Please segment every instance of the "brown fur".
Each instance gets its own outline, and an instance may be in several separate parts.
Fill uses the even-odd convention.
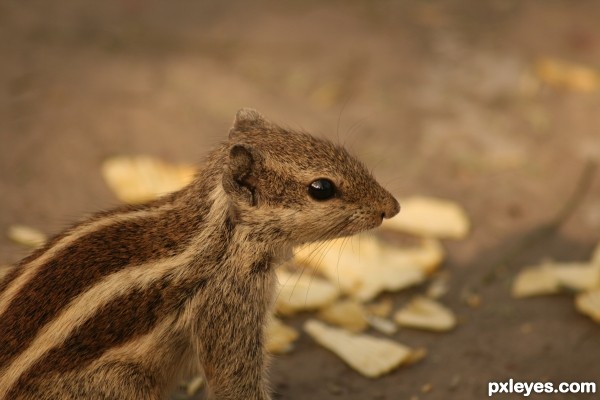
[[[352,234],[378,226],[383,218],[395,215],[399,209],[397,201],[374,180],[364,167],[341,147],[304,133],[288,131],[269,122],[254,110],[239,110],[228,141],[211,153],[194,182],[183,190],[142,206],[121,208],[98,214],[64,232],[27,258],[0,283],[0,388],[0,399],[116,399],[163,398],[182,375],[202,371],[214,399],[269,399],[263,331],[276,284],[274,266],[289,256],[294,245]],[[328,178],[338,187],[334,198],[317,202],[308,195],[308,185],[318,178]]]

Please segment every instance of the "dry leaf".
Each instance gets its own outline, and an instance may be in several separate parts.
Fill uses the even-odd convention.
[[[272,317],[267,326],[266,333],[266,351],[276,354],[281,354],[289,352],[292,348],[294,343],[300,335],[294,328],[286,325],[278,319],[274,317]]]
[[[394,318],[397,323],[402,326],[427,330],[438,331],[447,331],[453,329],[456,325],[456,318],[451,310],[434,300],[421,296],[416,297],[403,308],[396,313]]]
[[[391,314],[393,307],[393,302],[390,298],[386,298],[374,303],[372,303],[367,305],[367,309],[370,314],[382,318],[387,318]]]
[[[383,223],[383,228],[429,237],[462,239],[468,235],[470,223],[464,209],[454,202],[440,199],[425,197],[413,197],[400,201],[402,209],[399,214]]]
[[[557,293],[560,288],[559,280],[552,270],[551,266],[545,265],[529,268],[524,270],[517,275],[512,287],[512,295],[518,298],[549,294]]]
[[[596,288],[600,288],[600,265],[589,264],[585,263],[557,263],[552,265],[553,271],[559,282],[560,286],[568,288],[572,290],[579,291],[590,290]]]
[[[571,290],[578,291],[589,290],[600,287],[600,264],[584,263],[546,263],[539,266],[528,268],[521,272],[516,278],[514,283],[512,292],[514,297],[526,297],[540,295],[557,293],[563,288],[567,288]]]
[[[34,248],[40,247],[44,245],[47,239],[46,235],[38,230],[27,226],[21,225],[13,225],[9,227],[7,234],[10,239],[19,244]]]
[[[324,279],[316,276],[309,271],[305,273],[299,272],[291,273],[281,268],[276,271],[280,286],[276,301],[276,309],[279,314],[288,315],[299,311],[319,309],[330,304],[338,298],[339,294],[339,289],[335,285]]]
[[[420,347],[412,350],[408,358],[405,363],[407,365],[411,365],[421,361],[422,360],[426,357],[427,353],[427,349],[422,347]]]
[[[195,168],[188,165],[173,165],[148,156],[117,156],[104,161],[102,165],[102,176],[109,187],[121,201],[132,204],[145,202],[156,198],[162,195],[181,189],[192,181],[195,173]]]
[[[536,66],[536,73],[539,79],[545,83],[552,86],[582,92],[592,92],[597,90],[600,86],[600,77],[597,70],[581,65],[553,59],[543,59],[538,62]]]
[[[447,274],[440,274],[433,279],[429,285],[426,292],[427,297],[434,299],[438,299],[444,296],[448,292],[449,288],[449,278]]]
[[[399,248],[381,242],[369,235],[360,235],[352,240],[340,239],[305,247],[296,253],[296,260],[305,265],[310,265],[316,270],[323,273],[330,281],[341,288],[344,293],[362,301],[371,300],[383,291],[395,291],[421,283],[425,280],[425,276],[436,268],[441,262],[443,258],[443,250],[439,242],[433,239],[422,239],[418,246]]]
[[[577,310],[583,314],[588,316],[596,322],[600,324],[600,289],[590,291],[581,293],[576,296],[575,301],[575,305]]]
[[[346,329],[352,332],[360,332],[366,329],[368,325],[365,307],[360,303],[354,300],[343,300],[330,305],[319,312],[319,318],[326,322]]]
[[[305,322],[304,329],[316,342],[336,354],[351,367],[366,377],[374,378],[382,375],[398,367],[410,357],[411,351],[408,347],[388,339],[382,339],[362,334],[354,334],[342,329],[330,327],[316,320],[312,319]]]
[[[397,332],[397,325],[392,321],[386,318],[381,317],[374,315],[367,315],[366,319],[367,319],[369,325],[376,330],[382,333],[387,335],[391,335]]]
[[[383,243],[380,244],[380,253],[379,257],[381,261],[388,264],[405,265],[411,265],[416,266],[428,275],[436,271],[439,266],[442,262],[444,257],[444,249],[438,240],[431,238],[419,238],[418,245],[406,246],[394,246]]]

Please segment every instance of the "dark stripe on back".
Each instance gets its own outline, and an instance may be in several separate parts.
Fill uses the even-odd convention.
[[[187,296],[195,290],[199,290],[206,284],[205,280],[191,280],[184,284],[176,285],[170,282],[168,277],[154,282],[151,286],[143,290],[136,290],[124,296],[115,299],[107,304],[96,314],[76,330],[72,334],[61,346],[51,349],[45,356],[40,359],[24,374],[20,378],[12,389],[7,398],[14,398],[31,394],[27,391],[37,386],[35,382],[54,374],[64,374],[74,370],[84,368],[92,362],[100,357],[108,350],[124,344],[151,331],[166,316],[182,308],[182,304],[187,300]]]
[[[55,246],[59,241],[73,232],[78,227],[96,222],[101,219],[119,214],[128,213],[145,210],[150,210],[159,207],[168,201],[173,199],[176,194],[175,193],[162,197],[150,203],[138,205],[123,205],[110,210],[97,212],[85,220],[77,224],[71,226],[59,234],[53,236],[41,247],[35,250],[17,263],[14,270],[6,276],[0,283],[0,293],[2,293],[14,279],[21,275],[24,270],[23,266],[33,261],[38,258],[51,248]]]
[[[18,262],[15,267],[4,279],[0,281],[0,293],[2,293],[9,285],[12,282],[25,271],[24,266],[29,263],[33,261],[39,257],[52,247],[61,239],[67,235],[69,232],[68,230],[53,237],[49,240],[41,247],[35,250],[30,254]]]
[[[104,277],[127,267],[178,254],[185,248],[195,232],[199,231],[202,217],[206,214],[206,210],[200,210],[196,219],[179,210],[162,212],[155,216],[142,217],[120,222],[90,233],[66,247],[41,267],[37,275],[31,279],[15,297],[0,320],[0,370],[29,345],[41,328],[50,321],[74,298],[88,289]]]

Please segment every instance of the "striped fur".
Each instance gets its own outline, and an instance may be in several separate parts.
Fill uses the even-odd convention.
[[[212,397],[219,399],[269,399],[263,345],[263,327],[271,305],[275,286],[274,266],[290,255],[292,246],[320,239],[351,234],[380,225],[381,219],[398,213],[398,204],[344,149],[301,133],[285,131],[250,110],[239,111],[228,141],[211,153],[195,181],[181,191],[142,206],[122,208],[98,214],[62,233],[23,261],[0,282],[0,399],[164,399],[175,383],[188,374],[202,372],[207,380]],[[329,202],[314,202],[305,189],[312,180],[328,175],[339,184],[341,196]]]

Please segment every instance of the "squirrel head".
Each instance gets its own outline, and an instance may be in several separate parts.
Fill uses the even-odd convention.
[[[285,129],[268,121],[255,110],[245,108],[238,111],[229,134],[223,174],[223,188],[228,195],[238,223],[249,225],[260,235],[281,237],[292,245],[350,235],[379,226],[384,218],[391,218],[399,212],[400,207],[396,199],[378,183],[364,165],[342,147],[327,140],[316,138],[306,133]]]

